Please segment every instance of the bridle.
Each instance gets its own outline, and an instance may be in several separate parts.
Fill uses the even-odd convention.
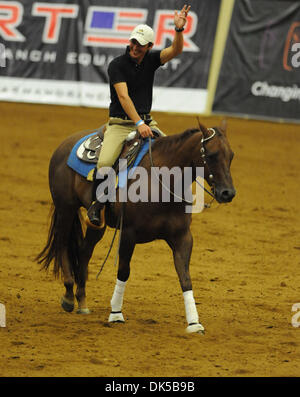
[[[212,202],[215,198],[213,190],[214,190],[213,178],[214,178],[212,173],[210,171],[207,162],[205,154],[205,148],[204,143],[207,141],[211,140],[216,134],[216,130],[213,128],[208,128],[207,131],[212,131],[211,135],[205,138],[202,133],[200,152],[204,167],[206,165],[209,171],[209,177],[210,181],[209,185],[211,186],[212,192],[211,192],[202,185],[199,181],[195,180],[198,185],[207,193],[212,197],[212,201],[208,204],[205,204],[205,207],[209,208]],[[189,201],[177,195],[173,192],[165,185],[163,183],[157,174],[153,163],[152,152],[152,148],[151,150],[152,144],[151,137],[149,137],[149,152],[150,164],[154,171],[155,175],[162,187],[168,191],[172,196],[177,198],[186,203],[192,205],[194,201]]]
[[[199,183],[196,178],[196,183],[200,185],[205,192],[209,194],[213,199],[207,206],[210,207],[210,205],[215,198],[214,193],[214,185],[213,181],[214,177],[210,170],[209,171],[209,167],[207,163],[205,152],[205,148],[204,143],[207,141],[211,140],[216,134],[216,130],[213,128],[207,128],[208,131],[212,131],[212,134],[209,136],[205,138],[202,133],[201,144],[201,146],[200,151],[204,167],[206,165],[208,169],[209,173],[210,187],[211,185],[212,192],[208,191],[201,183]]]

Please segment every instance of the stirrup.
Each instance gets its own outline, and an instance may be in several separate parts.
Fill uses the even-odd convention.
[[[87,226],[91,228],[96,230],[100,230],[104,229],[106,225],[105,216],[105,206],[104,206],[99,210],[100,212],[99,216],[100,220],[100,225],[96,225],[91,222],[88,215],[88,211],[85,218],[85,222]],[[97,202],[95,201],[91,204],[93,205]]]

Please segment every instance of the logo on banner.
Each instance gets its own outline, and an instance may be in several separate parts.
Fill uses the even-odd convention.
[[[78,5],[59,4],[51,3],[43,3],[37,2],[33,4],[32,11],[32,15],[36,17],[41,17],[45,18],[44,30],[42,39],[44,43],[56,43],[58,42],[61,25],[63,18],[76,18],[78,14]],[[26,39],[17,28],[21,23],[23,19],[24,7],[20,2],[14,1],[1,1],[0,6],[0,36],[4,38],[7,41],[26,41]]]
[[[155,43],[155,49],[164,49],[167,45],[167,40],[172,42],[175,34],[174,27],[174,10],[158,10],[155,15],[154,28],[153,28],[156,34]],[[184,32],[184,50],[189,51],[198,52],[199,48],[190,38],[195,34],[198,22],[198,18],[196,13],[190,11],[187,17],[187,20]]]
[[[62,21],[62,18],[76,18],[78,14],[78,5],[57,4],[45,3],[34,3],[32,10],[32,15],[39,17],[45,17],[46,19],[44,27],[43,36],[43,43],[57,43],[59,38],[60,29]]]
[[[283,58],[283,66],[285,70],[290,71],[300,67],[300,22],[293,22],[290,27],[285,44]]]
[[[16,29],[20,24],[22,22],[24,9],[22,4],[18,2],[12,1],[1,1],[0,6],[0,36],[2,36],[4,40],[9,41],[21,41],[21,42],[26,40],[24,36]]]
[[[122,47],[127,44],[130,32],[139,24],[146,23],[148,11],[144,9],[136,9],[132,8],[128,9],[109,7],[95,7],[89,7],[85,27],[86,33],[84,37],[84,45],[89,46],[114,47]],[[167,40],[173,40],[175,34],[174,29],[174,10],[158,10],[155,15],[154,29],[156,36],[154,45],[156,49],[161,49],[165,48],[167,44]],[[187,18],[187,23],[185,28],[184,41],[184,50],[193,51],[199,51],[199,47],[190,39],[195,33],[198,21],[196,13],[190,12]]]
[[[110,47],[121,48],[128,44],[130,33],[136,25],[147,23],[148,10],[141,8],[133,8],[90,6],[87,10],[87,14],[85,22],[85,30],[83,38],[83,45],[88,46]],[[58,42],[60,38],[61,27],[65,19],[77,19],[79,11],[79,5],[75,4],[69,4],[45,2],[34,2],[31,11],[31,15],[35,18],[43,18],[44,22],[43,26],[42,43],[54,44]],[[21,2],[17,1],[0,1],[0,36],[6,41],[26,41],[26,37],[20,32],[19,27],[23,20],[24,8]],[[173,39],[175,34],[174,27],[174,10],[156,10],[154,18],[154,30],[156,35],[154,44],[157,49],[164,49]],[[191,40],[197,29],[198,19],[197,14],[191,11],[187,17],[187,21],[184,34],[184,51],[199,52],[199,47]]]
[[[86,34],[84,35],[83,44],[87,46],[116,47],[122,47],[127,44],[129,35],[136,25],[145,23],[147,18],[148,10],[144,9],[130,8],[130,9],[110,7],[102,7],[92,6],[94,7],[89,7],[86,20],[85,28]]]
[[[95,6],[89,7],[85,27],[86,35],[85,33],[83,42],[85,46],[122,47],[128,44],[128,40],[130,33],[136,25],[146,23],[148,12],[146,9],[138,9],[132,8],[128,9],[111,7],[100,7]],[[167,44],[167,40],[173,40],[175,34],[174,29],[174,10],[157,10],[155,15],[154,28],[156,35],[154,44],[156,49],[161,49],[165,48]],[[184,49],[190,51],[199,51],[199,47],[190,39],[195,33],[198,21],[197,14],[190,12],[187,18],[187,23],[185,28],[184,41]]]

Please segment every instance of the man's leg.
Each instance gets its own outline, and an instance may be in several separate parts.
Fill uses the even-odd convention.
[[[92,201],[92,205],[90,207],[87,212],[86,221],[87,226],[97,229],[103,229],[105,226],[105,216],[104,212],[105,206],[104,207],[105,202],[98,201],[97,196],[97,189],[100,183],[104,182],[105,178],[99,181],[99,179],[97,176],[97,169],[95,169],[93,179]]]
[[[124,120],[115,118],[110,120],[105,133],[102,147],[98,161],[97,168],[97,174],[94,179],[94,185],[95,197],[93,197],[93,202],[90,208],[88,209],[86,221],[87,225],[101,230],[105,225],[105,218],[104,214],[105,208],[105,201],[101,200],[101,197],[97,197],[96,191],[99,184],[99,179],[106,180],[108,176],[107,167],[112,167],[117,160],[121,152],[125,140],[130,132],[136,128],[134,124],[130,121],[124,121]],[[103,169],[106,172],[102,172]]]

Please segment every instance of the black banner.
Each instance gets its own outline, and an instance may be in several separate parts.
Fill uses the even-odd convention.
[[[176,0],[81,0],[55,0],[51,2],[24,0],[20,1],[0,1],[0,42],[5,48],[5,67],[0,67],[0,100],[24,100],[42,102],[60,101],[99,106],[108,104],[108,84],[107,68],[110,61],[115,57],[122,54],[128,44],[130,33],[136,25],[145,23],[153,27],[155,34],[154,49],[160,50],[170,45],[174,36],[174,11],[180,9],[185,4]],[[182,111],[177,107],[181,104],[188,110],[191,106],[191,111],[200,111],[201,104],[194,101],[203,99],[205,105],[208,76],[220,4],[220,0],[190,0],[191,8],[184,31],[184,50],[182,54],[169,62],[157,72],[155,83],[156,87],[177,89],[169,99],[170,110]],[[12,90],[12,81],[6,78],[23,79],[14,81],[21,84],[21,88]],[[156,98],[157,107],[164,111],[164,105],[160,99]],[[185,90],[180,104],[176,98],[180,96],[181,90]],[[93,97],[91,86],[98,94],[98,98]],[[164,91],[160,90],[158,96],[164,99]],[[58,92],[50,97],[53,90]],[[87,83],[79,87],[77,83]]]
[[[229,33],[213,106],[213,111],[217,113],[245,114],[251,116],[257,116],[262,118],[300,120],[299,104],[300,105],[300,1],[237,0],[235,4]]]

